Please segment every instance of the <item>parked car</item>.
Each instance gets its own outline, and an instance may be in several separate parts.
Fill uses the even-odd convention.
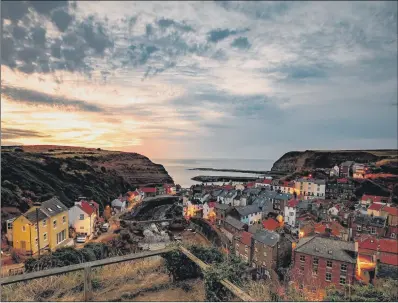
[[[110,227],[109,223],[105,223],[101,226],[101,230],[104,232],[108,231],[109,227]]]
[[[87,240],[87,236],[85,235],[78,235],[76,238],[76,242],[79,243],[85,243]]]

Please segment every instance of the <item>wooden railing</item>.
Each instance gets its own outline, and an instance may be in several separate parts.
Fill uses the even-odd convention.
[[[97,267],[113,264],[146,258],[163,254],[173,250],[176,248],[171,247],[167,248],[148,252],[143,252],[110,258],[89,262],[39,271],[19,275],[11,276],[0,279],[0,286],[47,277],[57,275],[64,274],[75,271],[84,270],[84,301],[89,301],[93,298],[91,278],[91,269]],[[252,298],[237,286],[227,280],[223,280],[219,282],[232,292],[232,293],[243,301],[255,302]],[[178,249],[191,260],[199,266],[204,271],[208,269],[210,265],[205,263],[195,256],[188,250],[181,246]]]

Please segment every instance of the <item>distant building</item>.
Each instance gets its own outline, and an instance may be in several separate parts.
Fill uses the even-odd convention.
[[[351,177],[351,173],[352,167],[354,163],[354,161],[346,161],[340,164],[340,169],[339,171],[340,177],[345,177],[343,178]]]
[[[239,218],[240,221],[248,225],[252,225],[261,221],[262,217],[262,212],[260,208],[256,205],[248,205],[250,206],[239,207],[235,207],[233,211],[234,214],[236,214],[235,216]]]
[[[300,201],[296,199],[293,199],[289,201],[285,207],[284,215],[284,219],[285,223],[291,226],[291,227],[295,227],[296,225],[297,207],[298,206]]]
[[[340,168],[336,165],[330,170],[329,174],[331,178],[332,177],[338,177],[339,175]]]
[[[354,219],[352,225],[352,235],[354,239],[364,234],[368,234],[380,237],[384,237],[386,233],[387,221],[387,217],[382,217],[363,215],[357,215]]]
[[[308,179],[302,178],[297,180],[295,184],[295,189],[297,194],[301,196],[306,200],[309,199],[313,199],[314,197],[318,198],[322,198],[324,199],[326,195],[326,184],[325,180],[315,179]]]

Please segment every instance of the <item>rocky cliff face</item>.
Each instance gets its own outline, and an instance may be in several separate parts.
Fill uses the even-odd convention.
[[[374,162],[397,157],[397,150],[386,150],[364,151],[316,151],[309,150],[301,152],[297,151],[288,152],[275,162],[271,170],[272,171],[279,171],[296,172],[304,170],[319,168],[330,168],[345,161],[354,161],[360,163]]]
[[[22,148],[8,147],[2,147],[1,183],[2,219],[6,218],[27,210],[29,206],[29,201],[42,201],[54,195],[58,196],[68,207],[72,206],[74,201],[80,196],[89,197],[104,205],[118,196],[141,185],[154,184],[173,183],[172,179],[162,165],[151,162],[148,158],[136,153],[127,153],[75,147],[49,146],[23,146]]]

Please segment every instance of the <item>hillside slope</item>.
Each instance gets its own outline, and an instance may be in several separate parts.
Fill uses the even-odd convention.
[[[336,151],[320,151],[308,150],[306,151],[293,151],[285,154],[273,164],[271,171],[279,171],[296,172],[309,169],[322,168],[330,168],[345,161],[354,161],[360,163],[374,162],[386,159],[391,159],[398,158],[397,150],[365,150],[361,151],[352,150],[344,151],[346,150]]]
[[[2,219],[7,218],[11,214],[26,211],[29,207],[28,201],[42,201],[54,195],[58,196],[68,206],[72,206],[74,201],[80,196],[85,196],[93,199],[103,205],[108,203],[119,195],[140,185],[151,184],[173,183],[172,179],[162,165],[155,164],[146,157],[139,154],[74,147],[50,146],[24,146],[22,151],[14,147],[2,147],[1,184]]]

